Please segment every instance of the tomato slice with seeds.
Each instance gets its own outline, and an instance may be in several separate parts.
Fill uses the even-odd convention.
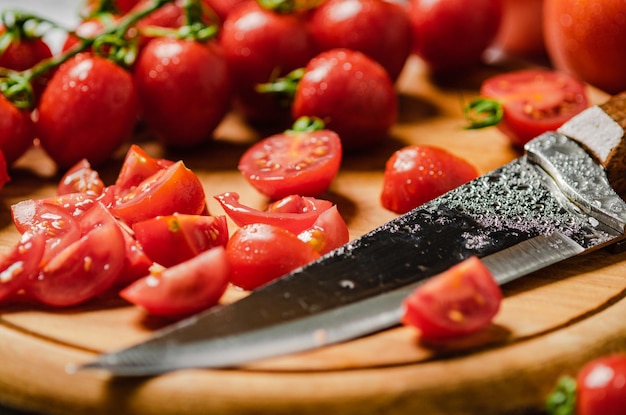
[[[45,248],[46,242],[46,238],[43,234],[27,231],[21,235],[20,239],[14,248],[4,254],[0,260],[0,302],[10,297],[26,286],[30,280],[36,277],[39,271],[39,267]]]
[[[333,206],[321,213],[315,222],[312,227],[298,234],[299,239],[309,244],[319,253],[323,255],[347,243],[350,237],[347,225],[340,214],[336,206]]]
[[[250,184],[263,194],[273,199],[279,199],[292,194],[297,194],[305,196],[318,196],[328,189],[340,167],[342,155],[341,140],[335,132],[328,130],[320,130],[309,132],[299,132],[290,130],[286,132],[268,137],[255,144],[244,153],[240,160],[238,168]]]
[[[130,302],[141,307],[153,315],[167,317],[181,317],[204,310],[216,304],[228,286],[230,268],[224,248],[220,246],[205,251],[191,259],[169,268],[163,269],[153,269],[150,275],[138,280],[120,292],[120,296]]]
[[[93,170],[88,160],[86,159],[82,159],[67,171],[60,180],[57,187],[57,195],[63,195],[73,193],[83,193],[96,196],[103,193],[105,186],[97,171]]]
[[[164,215],[135,223],[132,227],[135,237],[149,258],[162,266],[169,267],[190,259],[202,252],[217,246],[226,246],[228,239],[228,230],[225,216],[186,215],[182,214]]]
[[[127,152],[123,163],[115,183],[117,193],[123,193],[133,188],[160,170],[168,167],[175,162],[166,159],[151,157],[146,151],[136,144],[132,144]]]
[[[313,226],[320,214],[333,206],[332,202],[322,199],[318,199],[310,197],[304,197],[297,195],[290,195],[271,204],[264,211],[255,209],[239,202],[239,195],[233,191],[213,196],[220,204],[228,216],[240,227],[248,224],[259,223],[263,223],[277,226],[297,234]]]
[[[516,145],[521,146],[542,133],[555,130],[572,117],[588,107],[589,102],[585,84],[568,74],[542,69],[530,69],[504,73],[485,80],[480,91],[481,96],[498,101],[503,106],[503,118],[496,126]]]
[[[403,320],[404,324],[416,327],[420,330],[422,339],[426,341],[448,339],[473,333],[489,325],[499,309],[502,299],[502,293],[487,267],[476,257],[471,257],[428,280],[405,299]]]

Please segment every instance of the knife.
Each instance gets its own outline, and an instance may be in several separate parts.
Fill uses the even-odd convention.
[[[474,255],[479,257],[491,271],[498,283],[502,284],[570,257],[595,250],[623,240],[626,227],[626,204],[617,193],[626,190],[625,158],[626,98],[626,94],[614,97],[604,104],[591,107],[573,118],[556,131],[543,134],[528,143],[523,156],[443,195],[365,234],[314,262],[256,290],[246,297],[228,305],[220,305],[160,330],[149,340],[128,348],[100,355],[96,360],[80,365],[68,365],[67,370],[104,369],[116,376],[147,376],[187,368],[231,368],[256,360],[315,348],[356,338],[398,325],[403,312],[402,303],[405,297],[425,280]]]

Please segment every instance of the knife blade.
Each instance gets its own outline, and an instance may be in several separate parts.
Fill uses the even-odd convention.
[[[117,376],[144,376],[188,368],[215,368],[234,367],[254,360],[301,351],[348,340],[392,327],[400,322],[403,299],[422,282],[473,255],[480,256],[500,285],[575,255],[598,249],[623,239],[626,226],[626,205],[615,190],[622,189],[609,181],[609,177],[622,178],[615,170],[624,166],[617,158],[622,156],[626,96],[617,96],[602,106],[594,106],[577,116],[557,131],[543,134],[527,144],[523,156],[441,196],[369,232],[314,262],[256,290],[246,297],[229,305],[218,306],[158,331],[151,339],[125,349],[103,354],[87,364],[67,366],[69,372],[85,369],[105,369]]]

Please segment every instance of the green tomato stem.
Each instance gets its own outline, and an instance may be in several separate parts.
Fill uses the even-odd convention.
[[[554,389],[546,400],[546,410],[549,415],[576,415],[576,398],[577,386],[576,381],[574,378],[567,376],[563,376],[557,383]]]

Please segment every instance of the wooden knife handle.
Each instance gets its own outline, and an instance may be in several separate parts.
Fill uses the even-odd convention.
[[[574,117],[560,128],[559,132],[578,142],[604,166],[610,183],[616,192],[621,195],[626,194],[626,92],[622,92],[601,105],[593,106]]]

